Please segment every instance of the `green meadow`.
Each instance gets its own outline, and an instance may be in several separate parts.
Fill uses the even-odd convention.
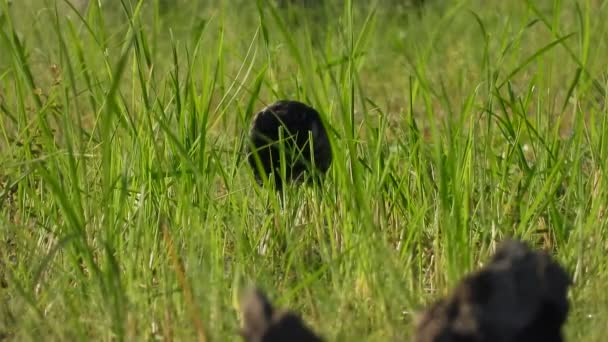
[[[240,292],[253,284],[267,291],[272,301],[301,313],[306,322],[329,341],[409,341],[417,313],[455,285],[465,274],[482,266],[504,238],[517,237],[555,257],[572,274],[571,311],[564,331],[568,341],[603,341],[608,323],[608,72],[608,0],[426,1],[420,8],[404,0],[328,0],[305,5],[263,0],[190,1],[182,0],[102,0],[96,1],[0,0],[0,341],[163,340],[238,341]],[[333,150],[333,163],[321,185],[289,188],[279,196],[269,184],[257,186],[245,152],[247,132],[253,115],[270,103],[283,98],[302,101],[316,108],[326,122]]]

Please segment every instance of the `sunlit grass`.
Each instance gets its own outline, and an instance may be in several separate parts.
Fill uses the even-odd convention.
[[[167,7],[167,1],[92,2],[84,12],[64,1],[0,1],[0,283],[0,334],[19,340],[206,339],[215,341],[234,340],[239,322],[237,298],[241,288],[255,282],[280,303],[298,311],[328,340],[408,341],[414,313],[487,259],[498,241],[507,236],[517,236],[551,252],[573,274],[572,307],[566,330],[569,340],[601,340],[608,320],[607,200],[608,118],[606,111],[606,2],[590,0],[567,1],[429,1],[421,11],[382,0],[367,4],[354,1],[326,1],[320,7],[275,7],[265,1],[179,1]],[[254,112],[282,97],[296,99],[316,107],[327,124],[335,159],[322,186],[286,189],[281,201],[272,190],[256,186],[246,160],[244,138]]]

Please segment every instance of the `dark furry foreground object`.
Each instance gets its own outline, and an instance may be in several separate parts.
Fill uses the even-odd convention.
[[[281,190],[283,183],[281,179],[280,150],[280,133],[282,129],[283,144],[285,153],[286,182],[293,182],[302,181],[305,174],[314,166],[316,170],[313,174],[324,174],[328,169],[332,161],[332,154],[329,139],[318,112],[314,109],[302,103],[295,101],[281,100],[267,107],[255,115],[249,134],[249,154],[248,161],[253,170],[257,180],[261,183],[262,179],[256,158],[255,151],[259,157],[263,171],[268,177],[273,173],[277,190]],[[312,139],[312,154],[310,143]]]
[[[504,342],[551,341],[562,341],[561,327],[565,322],[568,312],[567,290],[571,283],[567,273],[545,253],[532,251],[522,242],[510,240],[502,244],[488,264],[478,271],[465,277],[449,298],[440,301],[428,309],[421,317],[416,327],[415,342],[486,341]]]
[[[284,341],[301,342],[321,342],[323,340],[312,332],[297,315],[289,311],[277,311],[271,304],[262,292],[257,289],[253,289],[244,298],[242,303],[244,324],[240,334],[246,342],[280,342]]]

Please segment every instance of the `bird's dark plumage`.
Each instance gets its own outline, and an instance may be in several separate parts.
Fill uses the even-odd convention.
[[[240,334],[246,342],[279,342],[283,341],[302,342],[321,342],[324,340],[315,334],[302,320],[298,315],[293,312],[286,310],[278,310],[273,307],[262,291],[252,288],[242,301],[244,323],[242,328]]]
[[[491,341],[502,342],[563,341],[561,329],[567,318],[569,307],[567,296],[567,291],[571,284],[568,273],[546,253],[533,250],[524,243],[516,240],[508,240],[501,245],[489,263],[479,270],[466,276],[455,289],[452,295],[439,301],[426,310],[417,324],[415,342],[442,342],[461,341],[480,342]]]
[[[249,134],[249,154],[248,161],[260,183],[262,179],[261,171],[267,176],[274,174],[276,188],[280,190],[284,182],[295,182],[303,180],[306,174],[324,174],[330,166],[332,159],[332,154],[329,139],[318,112],[309,106],[298,101],[281,100],[265,108],[255,115]],[[284,147],[285,161],[285,180],[281,180],[281,142]],[[260,165],[258,166],[256,155],[259,159]],[[282,130],[282,139],[280,139]]]

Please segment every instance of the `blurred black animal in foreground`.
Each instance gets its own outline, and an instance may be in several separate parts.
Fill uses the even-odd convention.
[[[257,289],[253,289],[244,298],[242,303],[244,323],[240,333],[246,342],[281,342],[285,341],[298,342],[321,342],[323,340],[312,332],[297,315],[289,311],[276,310],[261,291]]]
[[[562,341],[561,328],[567,317],[569,306],[567,299],[567,290],[571,283],[567,273],[545,253],[532,251],[522,242],[509,240],[501,245],[489,263],[485,267],[463,279],[451,296],[436,303],[423,314],[417,325],[415,342],[486,341],[505,342],[550,341]]]
[[[255,115],[249,133],[249,154],[248,161],[253,170],[258,182],[262,182],[262,173],[267,177],[273,175],[277,191],[281,190],[285,182],[300,182],[307,179],[324,174],[330,166],[332,161],[332,152],[328,136],[319,114],[316,110],[300,102],[285,100],[281,100],[267,107]],[[285,167],[285,179],[282,179],[281,166]],[[283,151],[285,165],[281,165],[281,151]]]
[[[433,304],[421,315],[416,324],[413,341],[418,342],[533,342],[542,341],[559,342],[563,341],[561,329],[566,320],[569,309],[567,298],[567,291],[571,283],[569,276],[547,253],[531,250],[525,243],[513,240],[506,240],[498,249],[488,264],[479,270],[466,276],[453,291],[452,295]],[[254,289],[243,301],[244,323],[241,334],[247,342],[302,341],[323,341],[306,326],[298,316],[288,311],[278,311],[274,309],[263,293]]]

